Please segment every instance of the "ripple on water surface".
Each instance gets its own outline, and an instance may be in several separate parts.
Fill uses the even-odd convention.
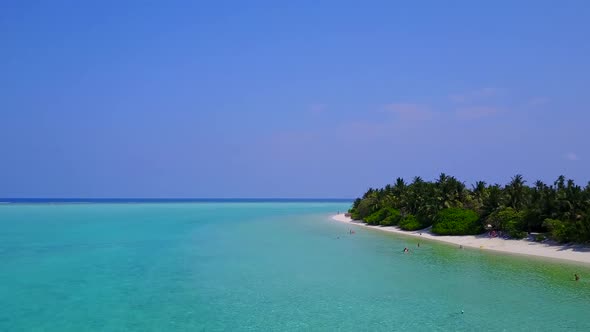
[[[389,331],[393,330],[440,331],[590,330],[590,269],[577,265],[471,250],[458,250],[456,246],[424,241],[417,247],[417,239],[358,228],[355,235],[348,234],[349,225],[330,220],[329,214],[347,209],[348,203],[269,203],[240,203],[1,205],[0,213],[0,331],[32,330],[60,331],[111,330],[161,331],[166,330],[204,331],[241,330],[277,331],[294,330]],[[583,275],[580,282],[571,281],[574,271]],[[404,246],[412,249],[408,255],[402,252]]]

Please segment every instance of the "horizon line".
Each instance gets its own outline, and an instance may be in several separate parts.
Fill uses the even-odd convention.
[[[88,197],[0,197],[0,202],[19,201],[49,201],[53,200],[58,201],[91,200],[89,201],[106,200],[143,200],[147,201],[151,200],[170,201],[212,201],[243,200],[241,201],[254,200],[259,201],[264,200],[268,201],[285,200],[354,200],[355,198],[318,197],[278,197],[274,198],[266,197],[256,197],[252,198],[236,197],[225,198],[215,197],[208,198],[206,197],[167,197],[163,198],[159,197],[98,197],[94,198]]]

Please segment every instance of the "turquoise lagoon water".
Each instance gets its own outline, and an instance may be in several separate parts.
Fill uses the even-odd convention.
[[[331,221],[330,214],[347,209],[348,203],[274,203],[91,204],[9,204],[0,206],[0,331],[381,331],[525,331],[590,330],[590,268],[579,265],[460,249],[435,242],[422,242],[419,249],[415,239],[357,227],[355,235],[348,234],[350,225]],[[571,281],[574,271],[583,275],[580,282]],[[401,252],[406,246],[413,250],[409,255]]]

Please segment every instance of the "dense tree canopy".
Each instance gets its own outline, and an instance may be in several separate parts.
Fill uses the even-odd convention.
[[[362,197],[355,200],[349,212],[355,220],[361,220],[373,225],[398,225],[401,229],[411,230],[422,229],[431,226],[434,233],[449,235],[476,234],[483,232],[487,227],[502,232],[517,239],[526,236],[527,232],[547,232],[549,237],[561,242],[590,242],[590,182],[583,188],[561,175],[551,186],[537,180],[533,186],[528,186],[521,175],[514,176],[509,183],[503,186],[497,184],[489,185],[482,181],[476,182],[471,188],[467,188],[464,183],[443,173],[435,182],[424,181],[421,177],[415,177],[409,185],[402,177],[380,189],[369,189]]]
[[[452,207],[450,208],[446,208],[439,211],[433,223],[432,231],[437,234],[444,235],[454,235],[477,234],[482,232],[482,226],[479,222],[479,215],[473,210]]]

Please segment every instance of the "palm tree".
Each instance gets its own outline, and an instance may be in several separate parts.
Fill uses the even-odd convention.
[[[517,210],[521,210],[527,202],[527,194],[525,184],[526,181],[523,179],[522,175],[518,174],[512,178],[510,182],[505,188],[507,196],[507,205]]]
[[[486,190],[487,194],[484,199],[483,205],[484,215],[488,215],[490,214],[502,206],[503,199],[503,193],[501,188],[499,184],[489,185]]]
[[[412,183],[413,185],[420,184],[424,183],[424,180],[419,176],[415,176]]]
[[[394,189],[401,190],[403,191],[406,187],[407,185],[404,180],[403,178],[399,177],[396,180],[394,185]],[[589,185],[590,187],[590,182]]]
[[[471,208],[481,214],[482,212],[483,207],[485,198],[487,193],[486,186],[486,182],[484,181],[478,181],[473,185],[472,186],[472,199]]]
[[[369,188],[362,197],[354,201],[351,211],[356,218],[364,218],[383,208],[397,208],[403,215],[414,214],[423,226],[427,226],[433,222],[440,211],[450,207],[464,207],[475,210],[482,220],[501,222],[508,216],[516,220],[510,226],[513,232],[517,233],[525,231],[550,231],[553,238],[562,241],[571,241],[586,242],[590,240],[590,182],[583,188],[575,184],[573,180],[560,176],[551,186],[537,180],[530,188],[520,174],[512,177],[510,182],[503,187],[497,184],[489,185],[482,181],[477,181],[469,191],[465,185],[454,177],[441,173],[436,181],[427,182],[417,175],[409,185],[401,178],[397,178],[394,184],[388,185],[381,189]]]
[[[439,208],[442,209],[453,207],[462,206],[466,199],[467,193],[465,189],[465,185],[454,177],[441,173],[438,179],[435,184],[436,192]]]
[[[482,199],[485,194],[486,188],[486,182],[484,181],[478,181],[473,185],[472,186],[472,191],[475,197]]]

